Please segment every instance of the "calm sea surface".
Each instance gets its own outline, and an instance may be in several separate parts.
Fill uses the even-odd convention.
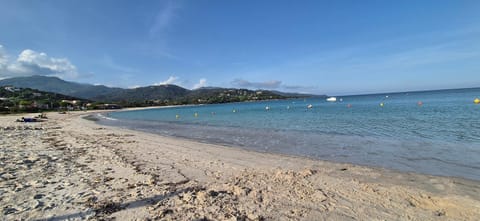
[[[324,99],[303,99],[178,107],[119,112],[111,113],[101,119],[100,123],[166,135],[194,139],[204,142],[231,145],[258,151],[296,155],[325,160],[383,167],[392,169],[438,175],[459,177],[480,180],[480,106],[473,103],[474,97],[480,97],[480,88],[467,89],[351,96],[337,97],[337,102],[328,102]],[[306,108],[311,103],[312,109]]]

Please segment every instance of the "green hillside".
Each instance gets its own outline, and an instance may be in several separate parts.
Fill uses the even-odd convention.
[[[174,85],[165,85],[141,87],[132,89],[113,88],[100,85],[95,85],[83,84],[66,81],[56,77],[38,76],[32,76],[28,77],[20,77],[0,80],[0,86],[14,86],[20,88],[33,88],[38,90],[52,92],[69,96],[92,100],[98,103],[115,103],[125,107],[136,106],[170,105],[187,104],[200,104],[223,103],[261,100],[276,99],[280,99],[319,96],[315,95],[292,93],[285,93],[276,91],[227,88],[206,87],[194,90],[190,90]]]
[[[68,106],[79,106],[88,102],[88,100],[80,99],[75,97],[63,95],[55,93],[41,91],[39,90],[26,88],[4,87],[0,87],[0,113],[30,112],[33,112],[49,110],[56,110],[60,108],[67,108]],[[68,102],[72,102],[72,104],[66,103]],[[75,105],[73,103],[75,100]]]
[[[0,86],[12,86],[20,88],[30,88],[37,89],[43,91],[57,93],[85,99],[90,99],[93,97],[113,93],[124,90],[120,88],[112,88],[101,85],[96,85],[84,84],[73,82],[66,81],[61,79],[57,77],[39,76],[18,77],[0,80]]]

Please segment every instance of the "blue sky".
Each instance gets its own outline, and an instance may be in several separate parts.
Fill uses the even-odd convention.
[[[205,0],[177,1],[128,1],[110,0],[44,1],[0,0],[0,78],[37,74],[57,76],[74,81],[123,87],[132,87],[156,84],[173,83],[189,88],[208,86],[259,88],[322,94],[350,94],[480,86],[480,1],[349,1],[345,0],[337,1],[209,1]]]

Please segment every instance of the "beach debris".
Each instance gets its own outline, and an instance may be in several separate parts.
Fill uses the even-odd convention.
[[[291,106],[287,105],[287,110],[291,108],[289,107]]]
[[[380,107],[384,107],[385,104],[382,102],[380,103]]]
[[[194,114],[195,119],[196,118],[198,117],[198,113],[196,111]]]
[[[313,106],[314,105],[310,104],[308,105],[307,106],[308,110],[309,109],[313,108]]]
[[[351,104],[347,104],[346,106],[347,108],[351,108],[353,106]]]
[[[179,113],[178,115],[177,113],[175,117],[177,118],[175,119],[177,119],[181,118],[180,117]]]
[[[475,98],[474,101],[475,104],[480,104],[480,99],[479,98]]]
[[[446,212],[443,210],[437,210],[436,212],[435,210],[435,215],[438,216],[446,216]]]
[[[232,112],[235,113],[236,113],[236,109],[233,109]]]

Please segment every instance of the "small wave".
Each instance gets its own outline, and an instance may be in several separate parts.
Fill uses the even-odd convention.
[[[117,121],[118,119],[113,118],[105,116],[102,114],[97,114],[98,117],[106,120]]]
[[[480,167],[475,165],[471,165],[454,162],[437,158],[435,157],[420,157],[416,158],[406,157],[400,157],[409,161],[435,161],[460,167],[463,167],[473,169],[480,169]]]

